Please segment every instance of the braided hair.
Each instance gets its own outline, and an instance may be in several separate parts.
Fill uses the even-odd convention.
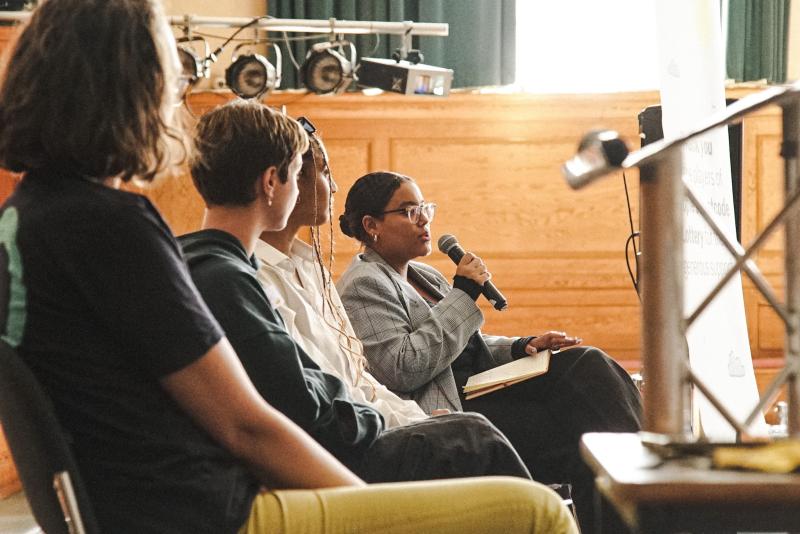
[[[334,253],[334,243],[333,226],[329,224],[329,245],[327,266],[323,258],[322,242],[319,224],[313,224],[310,228],[310,235],[313,254],[322,284],[322,318],[328,326],[338,333],[338,345],[348,356],[354,368],[353,383],[357,386],[364,377],[367,369],[367,362],[360,340],[348,333],[344,315],[344,311],[334,304],[333,297],[334,290],[331,275],[333,271]],[[313,184],[317,178],[317,154],[322,155],[324,151],[322,141],[316,132],[309,134],[309,148],[303,155],[303,164],[301,175],[303,179],[311,179]],[[318,203],[323,200],[328,204],[329,213],[333,213],[333,190],[329,188],[328,199],[322,199],[317,199],[317,188],[313,186],[313,195],[314,213],[318,214]],[[372,392],[372,400],[376,400],[377,392],[374,384],[369,382]],[[329,174],[328,180],[333,180]]]
[[[356,239],[365,244],[369,243],[369,236],[363,227],[362,220],[364,216],[369,215],[376,217],[381,217],[383,211],[397,189],[404,183],[414,181],[410,177],[390,171],[380,171],[367,174],[359,178],[353,185],[349,191],[346,199],[344,212],[339,218],[340,228],[345,235]]]

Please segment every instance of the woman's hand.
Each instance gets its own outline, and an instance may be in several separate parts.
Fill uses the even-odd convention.
[[[567,336],[565,332],[549,331],[531,340],[526,347],[526,352],[533,354],[539,351],[548,349],[553,351],[576,345],[582,342],[582,338]]]
[[[474,281],[479,285],[482,285],[491,278],[491,273],[488,272],[484,263],[479,257],[467,251],[464,255],[458,265],[456,271],[456,275],[464,277]]]

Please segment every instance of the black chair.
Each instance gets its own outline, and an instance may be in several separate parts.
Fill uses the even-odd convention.
[[[35,519],[41,528],[49,534],[97,534],[99,530],[67,439],[57,420],[50,400],[29,368],[20,358],[14,349],[0,341],[0,419],[27,498]]]

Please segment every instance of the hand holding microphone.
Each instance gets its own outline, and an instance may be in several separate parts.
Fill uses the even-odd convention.
[[[440,251],[447,255],[458,266],[457,270],[457,274],[471,279],[481,286],[481,292],[493,306],[497,310],[502,311],[508,308],[506,299],[499,291],[490,280],[491,276],[482,261],[478,258],[471,254],[468,255],[468,261],[462,262],[462,260],[467,254],[453,235],[446,234],[441,236],[438,242],[438,247]]]
[[[471,279],[479,285],[483,286],[487,281],[491,279],[491,273],[489,273],[483,261],[478,257],[471,253],[468,252],[463,254],[462,258],[457,264],[456,275],[462,276]]]

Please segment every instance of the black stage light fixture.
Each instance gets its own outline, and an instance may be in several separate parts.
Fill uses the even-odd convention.
[[[317,94],[338,93],[345,91],[354,78],[354,69],[356,58],[355,46],[347,41],[334,41],[314,44],[309,51],[301,68],[302,81],[309,90]],[[345,57],[344,49],[349,49],[349,58]]]
[[[238,45],[234,51],[231,65],[226,69],[225,74],[226,83],[235,94],[244,99],[259,98],[264,94],[279,87],[281,80],[281,53],[277,45],[273,43],[273,47],[275,51],[277,68],[270,63],[264,56],[254,53],[243,55],[237,55],[238,49],[245,45]]]

